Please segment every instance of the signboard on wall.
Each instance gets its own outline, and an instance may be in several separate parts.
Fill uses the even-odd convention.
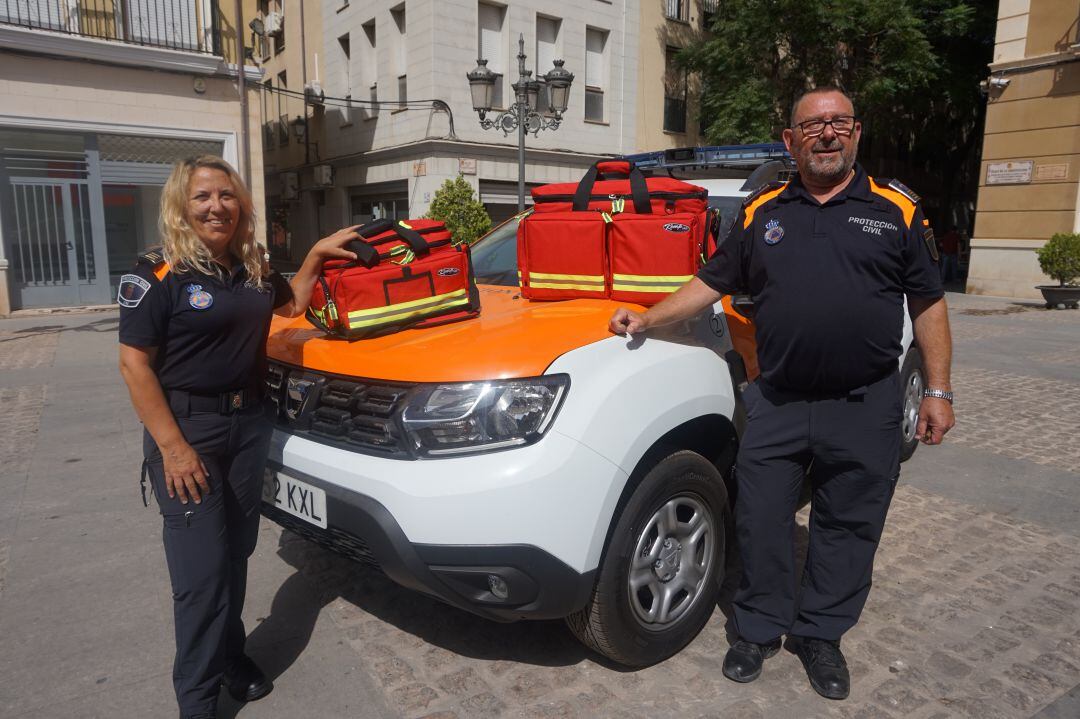
[[[1035,172],[1035,179],[1043,181],[1060,180],[1067,180],[1069,172],[1069,163],[1058,163],[1056,164],[1041,164],[1036,167]]]
[[[1026,184],[1031,183],[1034,161],[1028,160],[1026,161],[1013,161],[987,164],[986,179],[986,185],[1007,184]]]

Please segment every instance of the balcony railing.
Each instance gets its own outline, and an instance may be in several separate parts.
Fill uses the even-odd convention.
[[[9,25],[131,44],[219,55],[221,42],[218,30],[218,0],[0,0],[0,25]]]

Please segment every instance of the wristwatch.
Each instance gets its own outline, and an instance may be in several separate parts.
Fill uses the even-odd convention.
[[[953,394],[951,391],[947,391],[936,389],[926,388],[923,392],[923,397],[933,397],[943,399],[947,401],[951,404],[953,403]]]

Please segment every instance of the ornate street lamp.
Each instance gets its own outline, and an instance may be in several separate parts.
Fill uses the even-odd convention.
[[[517,129],[518,135],[518,212],[524,211],[525,143],[526,132],[538,135],[540,130],[557,130],[568,105],[569,90],[575,76],[563,68],[564,60],[553,60],[554,68],[542,76],[542,81],[533,79],[531,71],[526,70],[523,35],[519,35],[519,80],[512,84],[516,100],[509,109],[501,112],[493,119],[487,119],[486,115],[492,108],[493,89],[497,75],[487,67],[487,59],[478,58],[478,66],[466,74],[471,90],[473,107],[478,113],[482,129],[499,129],[506,135]],[[538,100],[542,82],[547,88],[547,107],[538,112]]]

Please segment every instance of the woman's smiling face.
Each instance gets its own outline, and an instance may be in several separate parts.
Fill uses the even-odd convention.
[[[240,202],[229,176],[224,172],[214,168],[200,167],[193,172],[189,181],[187,205],[187,221],[201,241],[217,256],[226,251],[236,231],[241,215]]]

